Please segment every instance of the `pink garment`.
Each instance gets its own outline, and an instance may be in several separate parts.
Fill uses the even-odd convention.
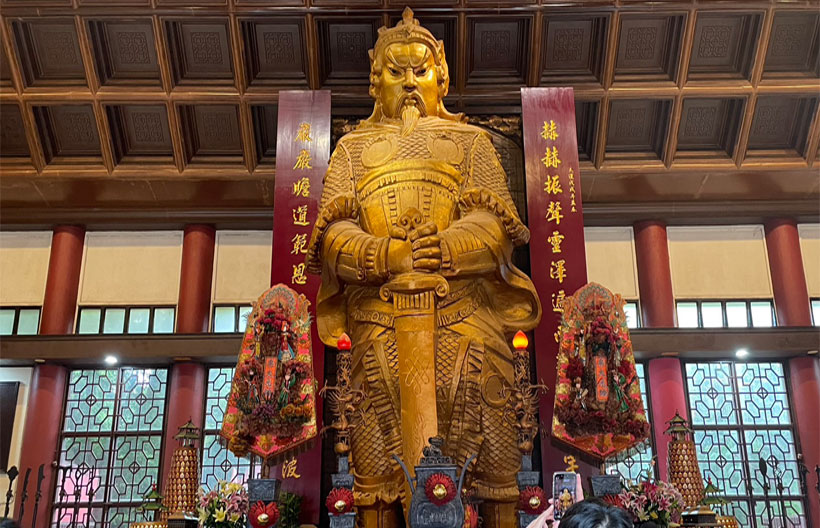
[[[549,499],[550,506],[532,522],[526,528],[558,528],[560,523],[561,522],[554,522],[553,514],[554,512],[553,499]],[[576,474],[576,502],[584,500],[584,495],[582,486],[582,482],[580,474]]]

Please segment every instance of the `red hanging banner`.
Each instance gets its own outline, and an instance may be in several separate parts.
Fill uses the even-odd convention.
[[[327,169],[330,155],[330,123],[331,93],[327,90],[317,91],[279,91],[277,133],[271,285],[282,283],[305,295],[312,303],[316,298],[321,280],[319,276],[306,274],[305,256],[322,191],[323,178]],[[302,522],[319,523],[321,470],[321,441],[318,437],[313,448],[282,464],[272,472],[271,476],[283,480],[283,490],[302,495]],[[314,374],[320,389],[324,380],[324,347],[313,324],[311,329]],[[321,430],[322,402],[317,396],[317,425]],[[315,321],[315,303],[309,308]]]
[[[564,471],[563,452],[551,443],[552,420],[555,394],[556,371],[562,302],[587,282],[579,165],[575,118],[574,93],[572,88],[521,88],[528,213],[528,226],[531,232],[530,245],[531,276],[544,308],[542,320],[534,332],[537,376],[550,390],[541,398],[539,411],[541,428],[542,468],[546,483],[554,471]]]

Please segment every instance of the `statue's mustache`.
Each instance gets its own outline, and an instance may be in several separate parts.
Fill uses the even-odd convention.
[[[399,100],[399,108],[411,105],[416,107],[419,111],[422,116],[427,116],[428,112],[425,103],[421,95],[416,91],[405,93]]]

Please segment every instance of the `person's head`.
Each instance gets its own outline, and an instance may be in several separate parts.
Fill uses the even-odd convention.
[[[627,513],[619,508],[609,505],[597,499],[591,499],[578,502],[568,509],[560,521],[560,528],[632,528],[633,524]]]

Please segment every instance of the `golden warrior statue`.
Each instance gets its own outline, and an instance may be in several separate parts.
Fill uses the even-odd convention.
[[[339,141],[332,155],[307,259],[309,269],[323,277],[317,303],[317,324],[321,339],[332,347],[343,332],[349,333],[353,344],[352,385],[368,395],[361,408],[364,420],[352,433],[352,464],[356,479],[356,504],[363,527],[399,527],[402,501],[409,505],[403,474],[391,455],[397,455],[410,467],[416,465],[429,436],[443,436],[445,453],[461,464],[472,454],[479,454],[468,479],[478,498],[483,499],[482,513],[487,528],[515,526],[518,492],[515,477],[521,463],[516,434],[509,418],[507,397],[514,379],[509,337],[513,331],[533,329],[540,317],[540,305],[531,280],[510,262],[513,247],[528,242],[529,232],[521,222],[507,188],[506,177],[487,133],[466,123],[463,115],[450,114],[441,103],[450,83],[443,44],[418,23],[409,7],[395,28],[382,28],[371,52],[370,95],[376,100],[372,115]]]

